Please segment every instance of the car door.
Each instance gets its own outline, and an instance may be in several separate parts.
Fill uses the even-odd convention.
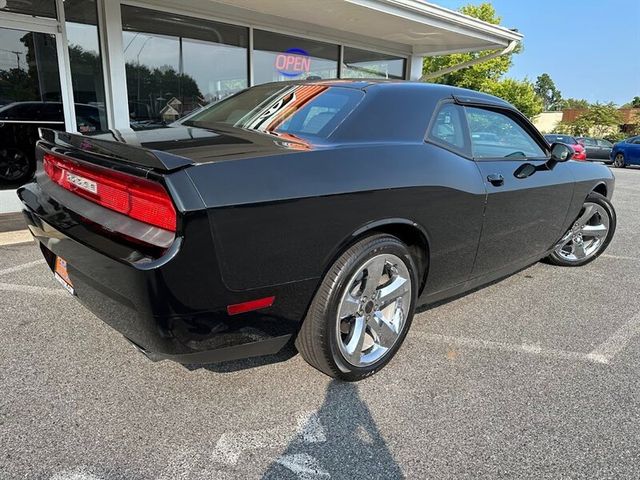
[[[548,169],[548,149],[543,139],[521,115],[513,110],[493,107],[467,106],[465,110],[471,139],[472,154],[485,182],[487,195],[482,233],[472,276],[476,278],[507,267],[519,265],[540,257],[561,237],[573,192],[573,177],[569,163],[556,163],[553,169]],[[494,133],[493,138],[485,133]]]
[[[587,159],[594,159],[598,158],[599,152],[598,147],[596,141],[592,138],[583,138],[583,144],[585,148]]]
[[[606,140],[602,139],[597,139],[597,142],[599,150],[599,158],[604,160],[608,160],[610,157],[610,155],[613,145],[612,143]]]
[[[624,147],[625,161],[628,164],[640,164],[640,136],[630,139]]]

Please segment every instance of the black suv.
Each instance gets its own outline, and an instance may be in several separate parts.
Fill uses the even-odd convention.
[[[35,170],[35,160],[34,155],[35,143],[38,138],[38,128],[43,127],[59,130],[65,130],[63,107],[61,102],[41,102],[29,101],[27,102],[16,102],[0,107],[0,187],[16,187],[26,182],[32,177]],[[103,113],[99,107],[85,104],[76,104],[75,107],[78,129],[82,134],[99,130],[101,125],[100,118]]]

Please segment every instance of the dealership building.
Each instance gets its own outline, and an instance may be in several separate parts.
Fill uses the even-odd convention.
[[[522,38],[520,34],[420,0],[182,0],[0,0],[0,107],[19,101],[26,104],[18,119],[0,120],[0,132],[13,122],[35,126],[40,124],[73,132],[90,133],[114,128],[122,132],[178,119],[193,110],[252,85],[274,81],[295,79],[354,78],[421,79],[423,57],[450,53],[510,49]],[[0,191],[0,213],[15,207],[14,194]]]

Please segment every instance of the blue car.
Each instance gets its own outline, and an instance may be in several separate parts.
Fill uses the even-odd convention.
[[[610,156],[614,167],[623,168],[628,165],[640,165],[640,136],[635,136],[619,142],[613,146]]]

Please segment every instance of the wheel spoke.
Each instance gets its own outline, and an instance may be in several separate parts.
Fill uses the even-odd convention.
[[[370,298],[372,297],[380,283],[381,278],[384,273],[386,263],[386,259],[383,257],[376,257],[371,263],[367,265],[367,274],[365,287],[363,292],[363,296]]]
[[[591,204],[587,204],[583,213],[578,219],[576,222],[580,225],[584,226],[588,221],[592,218],[596,211],[595,205]]]
[[[573,236],[573,233],[570,229],[561,240],[557,243],[556,248],[556,249],[561,248],[567,245],[572,240]]]
[[[608,228],[604,225],[600,224],[595,226],[587,225],[584,226],[581,231],[582,235],[587,237],[604,238],[608,232]]]
[[[398,275],[396,275],[392,282],[387,285],[379,290],[379,303],[381,309],[385,307],[394,301],[402,296],[407,292],[408,288],[408,280]]]
[[[381,347],[390,348],[393,344],[398,336],[397,327],[396,325],[388,321],[381,311],[377,311],[371,318],[368,324],[372,331],[374,331],[377,336],[377,342]]]
[[[351,294],[347,293],[347,294],[341,305],[340,304],[339,317],[340,319],[344,319],[350,317],[355,316],[359,308],[359,304],[358,300],[354,298]]]
[[[366,329],[365,317],[356,317],[355,321],[352,327],[352,332],[350,340],[345,346],[345,352],[349,360],[355,364],[359,363],[362,353]]]
[[[586,253],[583,242],[574,242],[572,245],[572,252],[575,256],[576,258],[580,259],[586,257]]]

